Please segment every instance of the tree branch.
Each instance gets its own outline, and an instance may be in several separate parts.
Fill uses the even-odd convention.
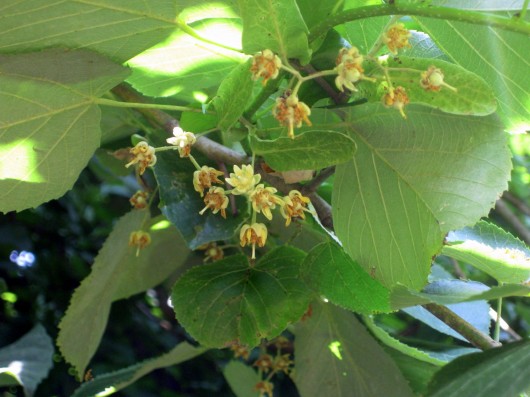
[[[498,199],[495,206],[495,211],[515,230],[517,234],[526,244],[530,245],[530,232],[528,229],[510,209],[506,203],[503,199]]]
[[[501,344],[477,329],[472,325],[449,309],[445,306],[432,303],[424,305],[422,306],[439,319],[466,338],[470,342],[479,349],[485,350],[501,346]]]

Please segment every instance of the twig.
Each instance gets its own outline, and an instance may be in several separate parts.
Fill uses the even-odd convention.
[[[500,199],[496,201],[495,210],[505,221],[509,223],[511,227],[515,230],[518,235],[526,244],[530,244],[530,232],[528,229],[518,218],[510,209],[503,199]]]
[[[431,303],[422,306],[439,319],[466,338],[469,342],[478,348],[484,350],[490,349],[496,347],[502,346],[500,343],[495,341],[488,335],[475,328],[475,327],[446,307],[438,304]]]
[[[503,194],[502,198],[509,202],[520,211],[526,215],[530,216],[530,206],[527,204],[521,199],[510,192],[506,190]]]
[[[315,192],[322,183],[332,175],[335,171],[335,167],[333,166],[322,170],[317,176],[305,185],[301,187],[301,193],[305,195]]]

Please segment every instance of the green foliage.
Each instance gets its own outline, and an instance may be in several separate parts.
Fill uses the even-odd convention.
[[[487,14],[480,2],[469,2],[467,10],[455,1],[224,0],[220,1],[105,0],[57,2],[8,0],[2,7],[0,47],[0,211],[9,213],[0,229],[7,242],[0,254],[12,263],[0,263],[0,298],[2,302],[0,340],[13,341],[23,325],[28,330],[38,319],[56,339],[60,352],[47,380],[52,348],[41,326],[0,351],[0,386],[21,385],[28,396],[41,386],[47,395],[108,395],[133,384],[152,384],[130,395],[164,394],[163,384],[182,384],[201,373],[208,378],[205,395],[228,393],[228,386],[239,397],[261,394],[301,395],[414,396],[514,395],[530,386],[521,368],[528,367],[528,342],[509,343],[517,331],[526,338],[530,329],[528,243],[527,223],[530,173],[530,159],[522,139],[511,138],[512,153],[516,154],[513,189],[490,214],[513,173],[506,133],[529,129],[528,17],[511,2],[499,2]],[[490,301],[503,298],[504,304],[503,347],[481,353],[461,343],[490,347]],[[24,263],[22,252],[50,230],[71,242],[39,248],[37,265]],[[404,34],[397,54],[390,54],[387,28],[397,22],[415,30]],[[440,90],[427,89],[421,81],[436,66],[444,76]],[[128,199],[138,188],[149,194],[145,209],[130,211]],[[47,214],[56,203],[39,206],[70,191],[61,216]],[[94,369],[95,379],[75,389],[66,366],[80,379]],[[449,306],[449,318],[434,318],[431,304]],[[251,58],[267,48],[281,59],[281,66],[265,57]],[[18,219],[26,220],[24,232],[6,226]],[[135,243],[131,232],[150,233]],[[230,347],[246,364],[220,349]],[[197,395],[184,387],[170,393]],[[192,347],[186,340],[191,336],[203,347]],[[87,176],[74,186],[87,163]],[[171,382],[151,381],[167,375]]]
[[[216,347],[226,347],[231,341],[252,347],[257,346],[262,338],[275,337],[289,324],[298,321],[307,309],[310,298],[307,288],[300,279],[300,267],[305,255],[302,251],[288,247],[279,247],[264,256],[254,264],[241,255],[230,257],[215,263],[191,269],[180,278],[173,288],[172,299],[176,315],[193,337],[205,346]]]
[[[37,325],[29,332],[12,344],[0,349],[0,387],[16,384],[20,384],[24,388],[25,396],[33,396],[38,385],[47,375],[52,366],[52,358],[54,351],[53,342],[45,330],[41,325]]]

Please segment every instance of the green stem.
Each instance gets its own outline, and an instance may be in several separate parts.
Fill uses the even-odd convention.
[[[519,14],[518,19],[524,21],[525,16],[530,2],[530,0],[525,0],[523,4],[523,6],[520,13]]]
[[[427,6],[412,4],[384,4],[380,5],[366,6],[343,11],[329,17],[314,27],[311,31],[308,38],[310,43],[311,42],[326,33],[335,26],[351,21],[373,17],[388,15],[413,15],[448,20],[465,22],[494,27],[518,33],[530,35],[530,24],[518,19],[518,20],[485,13],[448,8],[444,7]]]
[[[197,162],[194,157],[190,154],[189,157],[190,160],[195,167],[196,169],[200,171],[201,169],[201,167]]]
[[[99,105],[116,107],[125,108],[150,109],[170,110],[175,111],[184,111],[202,113],[204,112],[200,109],[181,106],[160,104],[142,103],[123,102],[102,98],[95,98],[94,102]],[[207,113],[213,114],[213,112],[207,110],[206,114]]]
[[[205,43],[213,45],[221,48],[240,53],[243,53],[243,51],[239,49],[216,42],[203,37],[196,31],[179,18],[177,18],[176,23],[179,28],[184,32],[194,38]]]
[[[499,343],[500,333],[500,326],[502,318],[501,316],[502,312],[502,302],[503,300],[501,296],[497,301],[497,306],[496,310],[497,314],[494,331],[494,340]]]

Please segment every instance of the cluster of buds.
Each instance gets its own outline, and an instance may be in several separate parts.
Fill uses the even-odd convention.
[[[361,55],[356,47],[352,47],[348,49],[343,47],[339,52],[339,54],[336,60],[336,70],[338,74],[335,80],[335,84],[340,91],[343,92],[345,87],[352,91],[357,91],[357,89],[353,83],[355,83],[362,79],[364,70],[362,66],[364,59],[363,55]]]
[[[383,33],[382,38],[383,42],[385,43],[389,50],[393,55],[397,55],[399,49],[411,46],[408,40],[411,36],[411,34],[407,28],[401,23],[395,23],[388,27],[388,29]]]
[[[398,110],[404,119],[406,119],[406,115],[404,111],[404,107],[409,103],[409,98],[404,87],[399,86],[389,91],[383,96],[383,104],[388,107],[392,107]]]
[[[148,246],[151,242],[151,238],[149,234],[149,233],[139,230],[138,231],[134,231],[130,234],[129,238],[129,242],[128,245],[132,247],[136,247],[137,248],[136,252],[136,256],[138,256],[141,249],[143,249]]]
[[[449,89],[455,92],[458,90],[456,88],[451,86],[444,82],[444,75],[441,69],[431,65],[427,70],[421,73],[421,78],[420,83],[421,87],[428,91],[436,91],[434,92],[440,91],[442,86],[444,86]]]
[[[279,121],[281,125],[288,127],[288,136],[294,139],[294,128],[300,128],[303,122],[310,126],[312,125],[308,117],[311,113],[310,108],[304,103],[299,100],[296,94],[292,94],[287,91],[284,95],[277,98],[275,106],[273,109],[273,116]]]
[[[138,209],[143,209],[147,207],[148,205],[148,201],[149,193],[145,191],[139,190],[128,200],[133,208]]]
[[[277,78],[280,69],[282,65],[280,58],[269,49],[266,49],[255,54],[252,60],[252,64],[250,70],[252,74],[252,78],[254,81],[263,76],[263,80],[262,84],[265,85],[269,79],[273,79]]]
[[[190,156],[191,146],[196,142],[196,138],[194,134],[190,132],[185,132],[181,127],[175,127],[173,130],[173,137],[167,138],[166,141],[169,144],[177,147],[181,158],[188,157]]]
[[[133,159],[126,165],[127,168],[134,164],[138,164],[138,172],[141,176],[143,174],[148,166],[152,166],[156,164],[157,159],[155,153],[155,148],[149,145],[146,141],[141,141],[128,151],[133,155]]]

